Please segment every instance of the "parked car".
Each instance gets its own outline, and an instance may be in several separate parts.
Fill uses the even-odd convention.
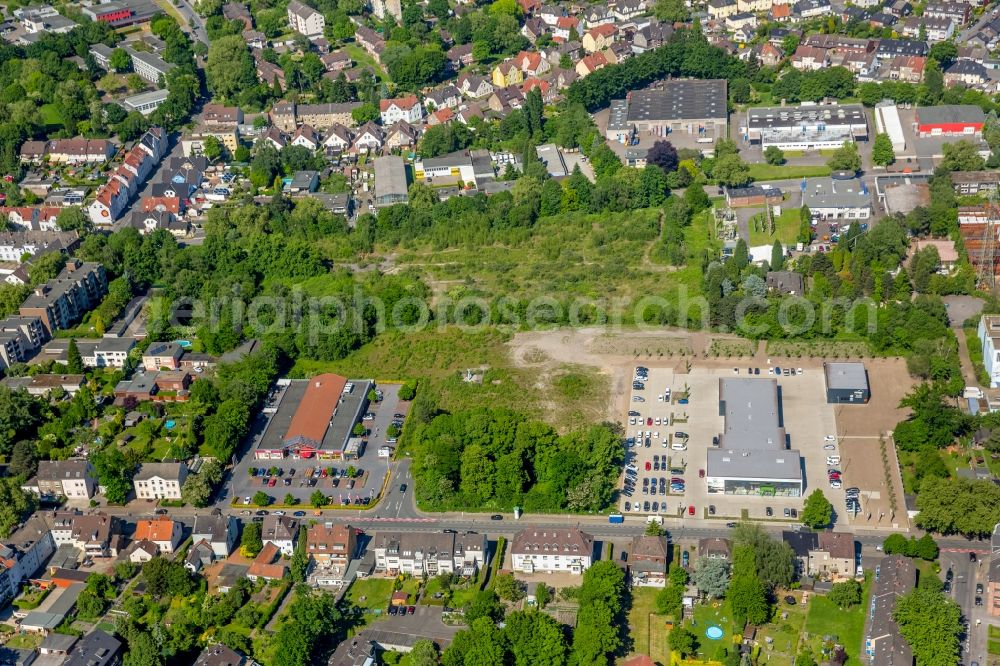
[[[504,517],[500,514],[494,514],[489,518],[493,521],[502,521]]]

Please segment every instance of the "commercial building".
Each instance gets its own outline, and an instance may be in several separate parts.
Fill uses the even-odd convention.
[[[408,202],[408,184],[406,166],[403,159],[397,156],[376,157],[374,166],[375,178],[375,206],[382,207]]]
[[[888,135],[892,144],[894,152],[898,154],[906,149],[906,144],[901,121],[899,115],[897,106],[892,101],[886,101],[876,104],[874,112],[877,133],[883,133]]]
[[[169,95],[169,91],[165,89],[141,93],[126,98],[122,100],[123,107],[128,111],[137,111],[146,116],[150,115],[164,103]]]
[[[801,497],[803,486],[803,465],[799,451],[787,449],[786,434],[779,416],[780,411],[778,385],[775,379],[720,379],[719,414],[724,417],[724,430],[719,436],[719,447],[709,448],[707,455],[706,481],[709,493],[720,493],[740,495],[773,495],[791,497]]]
[[[452,573],[471,578],[484,565],[487,551],[486,535],[473,532],[458,534],[451,532],[412,533],[398,532],[380,532],[370,541],[368,548],[374,553],[376,573],[392,576],[403,574],[435,576],[441,573]]]
[[[111,0],[113,1],[79,7],[82,14],[93,21],[106,23],[115,28],[119,28],[146,22],[158,14],[162,13],[162,9],[152,0]]]
[[[806,205],[814,218],[826,219],[868,220],[873,212],[871,195],[865,183],[852,174],[841,171],[828,178],[818,178],[803,182],[802,203]]]
[[[748,109],[745,123],[740,129],[745,141],[753,145],[759,145],[764,149],[773,146],[783,150],[817,150],[838,148],[846,142],[867,140],[868,130],[866,115],[861,104],[823,105],[804,103],[797,107],[764,107]]]
[[[464,150],[455,152],[435,158],[427,158],[414,164],[414,180],[432,182],[439,179],[453,179],[467,185],[475,185],[483,180],[493,179],[495,174],[488,150]]]
[[[867,372],[863,363],[859,362],[824,362],[824,369],[827,403],[867,403],[870,398],[870,391]]]
[[[950,174],[956,193],[962,195],[976,195],[983,193],[996,192],[1000,183],[1000,172],[994,171],[957,171]]]
[[[134,72],[150,83],[158,87],[162,87],[161,82],[176,65],[166,62],[162,58],[155,54],[136,50],[129,47],[124,47],[131,59],[132,67]]]
[[[908,643],[901,634],[893,616],[897,600],[912,590],[916,584],[916,571],[913,560],[899,555],[883,557],[875,567],[873,589],[866,618],[866,627],[864,643],[864,650],[868,663],[874,666],[894,666],[913,663],[913,655]]]
[[[525,573],[565,573],[582,574],[593,562],[594,537],[577,529],[549,529],[527,528],[516,534],[511,544],[512,566],[514,571]]]
[[[625,135],[630,131],[642,132],[663,137],[675,132],[681,132],[696,136],[698,142],[711,143],[717,138],[726,136],[728,118],[727,105],[727,80],[703,80],[669,79],[661,82],[648,89],[634,91],[629,94],[623,104],[613,102],[611,119],[618,122],[609,122],[608,133],[609,138]]]
[[[974,136],[981,135],[985,122],[985,114],[979,106],[971,105],[942,105],[929,107],[917,107],[916,112],[916,130],[918,135],[922,137],[933,136]]]
[[[327,372],[307,380],[278,380],[280,393],[277,406],[264,409],[273,412],[253,454],[257,460],[281,459],[288,455],[297,458],[317,458],[323,460],[343,459],[347,455],[354,439],[352,431],[368,408],[368,392],[373,386],[372,380],[350,380]]]
[[[167,499],[172,500],[181,499],[181,490],[188,473],[187,465],[182,462],[171,463],[164,462],[162,463],[143,463],[133,479],[136,497],[140,499]]]

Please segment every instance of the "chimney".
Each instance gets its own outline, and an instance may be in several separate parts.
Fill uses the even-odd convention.
[[[65,266],[66,270],[70,272],[74,271],[80,267],[81,263],[79,259],[75,258],[71,258],[67,260]]]

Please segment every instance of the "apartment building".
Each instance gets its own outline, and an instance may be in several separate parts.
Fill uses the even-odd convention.
[[[131,59],[133,71],[145,80],[158,87],[162,87],[161,82],[175,66],[173,63],[169,63],[165,61],[159,56],[153,53],[138,51],[129,47],[125,47],[125,51],[127,52]]]
[[[318,36],[322,35],[325,27],[325,19],[321,13],[297,0],[291,0],[287,7],[287,14],[290,27],[297,32],[308,37]]]
[[[63,496],[69,499],[88,499],[94,496],[97,490],[97,477],[94,469],[90,462],[85,459],[72,459],[59,461],[40,461],[35,479],[36,486],[29,481],[30,490],[42,497],[51,499]]]
[[[108,291],[106,274],[101,264],[70,259],[57,277],[37,287],[33,293],[27,297],[20,307],[19,312],[22,316],[38,317],[49,335],[56,330],[68,328],[81,318],[84,313],[97,306]]]
[[[382,123],[385,127],[391,125],[399,121],[403,121],[411,123],[419,123],[424,114],[423,106],[415,95],[410,95],[401,98],[393,99],[384,99],[380,101],[380,112]]]
[[[123,546],[122,526],[119,519],[102,512],[84,513],[77,511],[56,511],[45,515],[56,547],[67,544],[72,546],[86,556],[95,557],[116,557]]]
[[[32,256],[53,251],[73,252],[79,244],[79,234],[74,231],[29,231],[0,231],[0,261],[19,263],[26,254]]]
[[[107,182],[98,189],[95,199],[87,208],[87,213],[95,225],[110,225],[124,213],[129,203],[154,167],[164,156],[168,147],[168,137],[161,128],[153,127],[145,133],[125,157],[123,164],[110,174]]]
[[[8,367],[15,363],[27,361],[40,347],[48,338],[47,334],[39,317],[13,315],[0,321],[0,360],[4,366]]]
[[[591,566],[593,559],[594,537],[577,529],[550,529],[528,528],[517,533],[511,544],[513,568],[516,572],[529,573],[548,573],[565,572],[579,574]]]
[[[136,497],[140,499],[168,499],[173,500],[181,498],[181,490],[188,473],[186,463],[180,462],[178,463],[143,463],[133,479]]]
[[[440,532],[430,533],[414,533],[384,532],[376,535],[368,546],[375,554],[375,571],[387,575],[405,574],[434,576],[443,573],[454,573],[464,576],[472,576],[485,563],[486,549],[486,535],[471,532],[460,534]]]
[[[0,543],[0,604],[6,604],[17,595],[22,583],[33,577],[47,560],[55,551],[56,547],[48,525],[40,516],[33,515],[25,521],[23,526]]]
[[[50,162],[72,164],[102,163],[114,156],[116,149],[115,145],[108,140],[77,137],[70,139],[63,139],[48,141],[27,141],[22,144],[20,151],[20,161],[27,163],[39,163],[46,159]]]

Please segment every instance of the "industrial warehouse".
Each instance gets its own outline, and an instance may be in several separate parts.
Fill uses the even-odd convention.
[[[607,136],[612,140],[626,141],[638,131],[664,137],[675,132],[681,132],[696,136],[699,142],[712,143],[718,138],[726,136],[728,119],[727,100],[727,82],[723,80],[698,80],[670,79],[643,90],[634,91],[624,100],[612,101]]]
[[[804,103],[797,107],[770,107],[752,108],[747,111],[746,122],[740,131],[746,141],[752,145],[759,145],[764,149],[773,146],[783,150],[810,150],[835,149],[847,142],[868,140],[868,126],[865,112],[861,104],[823,105]]]
[[[780,399],[777,381],[773,379],[741,379],[719,379],[719,414],[724,417],[724,431],[718,436],[719,444],[707,451],[707,464],[706,477],[708,492],[741,495],[766,495],[788,497],[800,497],[803,490],[803,462],[798,451],[787,448],[786,435],[780,416]]]
[[[871,396],[867,373],[864,364],[859,362],[827,362],[823,364],[826,388],[827,403],[851,403],[860,404],[867,403]]]

